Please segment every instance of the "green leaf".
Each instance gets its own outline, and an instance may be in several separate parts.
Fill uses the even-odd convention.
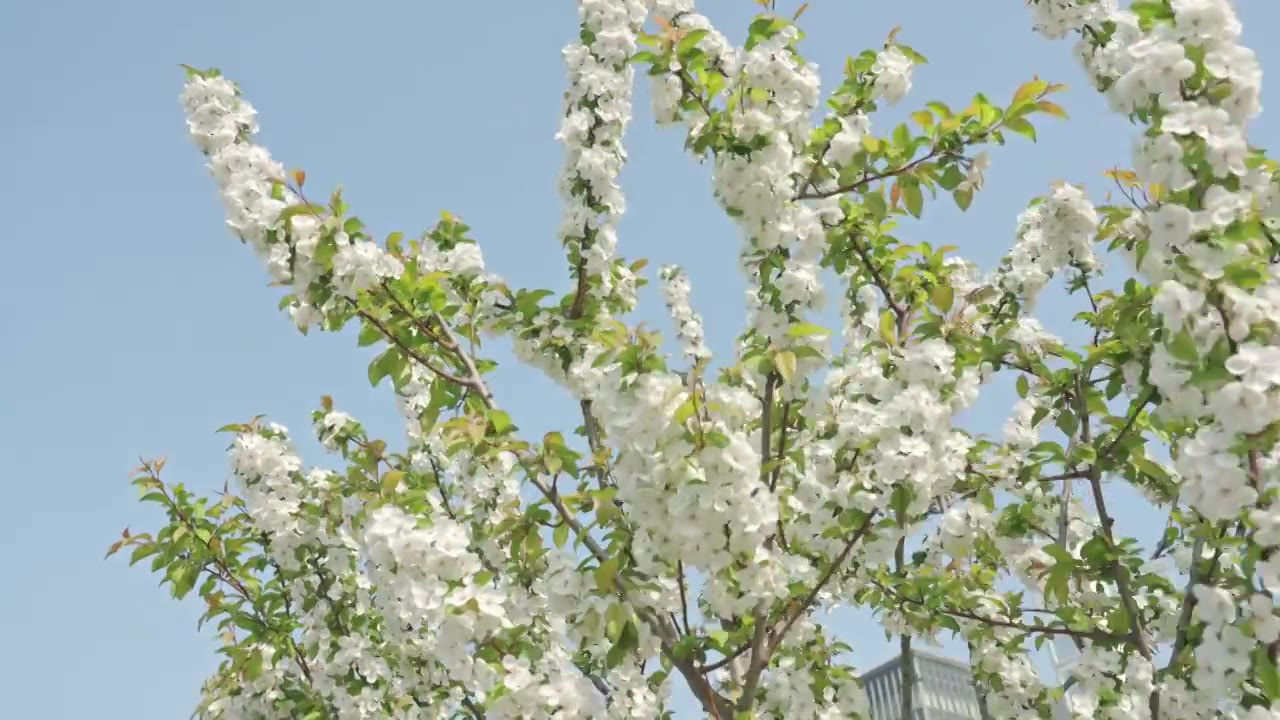
[[[1139,449],[1139,451],[1129,455],[1129,464],[1142,474],[1164,481],[1169,479],[1168,472],[1159,464],[1141,454]]]
[[[638,631],[634,623],[629,620],[623,626],[618,638],[608,652],[606,656],[606,666],[610,668],[616,667],[632,652],[638,647]]]
[[[1216,386],[1231,380],[1234,376],[1224,365],[1213,364],[1206,367],[1198,369],[1192,372],[1191,378],[1190,382],[1198,387],[1209,387]]]
[[[906,207],[912,216],[919,218],[922,212],[923,199],[921,190],[918,181],[913,180],[903,183],[903,195]]]
[[[944,314],[950,311],[954,302],[954,289],[949,285],[939,285],[934,287],[930,293],[930,297],[935,307],[939,309]]]
[[[193,588],[199,576],[200,570],[199,566],[191,565],[181,567],[174,572],[172,580],[172,593],[173,597],[180,600],[186,596]]]
[[[957,206],[963,211],[967,210],[971,205],[973,193],[968,189],[961,190],[956,190],[953,194],[953,198]]]
[[[1280,673],[1264,645],[1259,645],[1254,651],[1254,664],[1263,690],[1269,700],[1280,699]]]
[[[491,409],[486,412],[487,418],[492,425],[496,434],[504,434],[511,430],[515,427],[507,413],[499,409]]]
[[[1055,424],[1063,433],[1069,437],[1073,437],[1078,426],[1078,420],[1075,414],[1068,410],[1061,410],[1055,419]]]
[[[323,205],[319,205],[311,203],[301,202],[285,208],[280,212],[278,217],[281,224],[286,224],[289,219],[298,215],[308,214],[322,216],[326,209]]]
[[[246,657],[242,668],[246,679],[252,681],[260,677],[263,671],[264,658],[261,652],[257,650],[250,650]]]
[[[398,352],[396,348],[389,348],[381,354],[369,365],[368,372],[368,378],[372,386],[376,387],[382,379],[390,375],[399,363]]]
[[[1035,130],[1031,123],[1021,117],[1010,117],[1005,120],[1004,125],[1006,128],[1030,138],[1033,142],[1037,139]]]
[[[358,338],[358,346],[363,347],[371,345],[383,339],[381,331],[375,326],[371,324],[365,324],[360,330]]]
[[[401,481],[406,477],[406,472],[399,470],[390,470],[383,475],[380,482],[381,489],[384,496],[389,496],[393,494]]]
[[[825,338],[830,335],[830,331],[826,328],[810,323],[802,323],[789,328],[786,335],[793,338],[806,338],[810,337],[819,338]]]
[[[675,424],[682,425],[695,415],[696,408],[694,398],[691,394],[677,409],[674,416]]]
[[[593,574],[597,587],[602,591],[608,593],[613,593],[616,587],[616,582],[619,564],[617,557],[609,557],[604,561],[594,570]]]
[[[553,531],[553,542],[557,548],[562,548],[567,541],[569,532],[569,527],[567,523],[560,523]]]
[[[1184,362],[1195,363],[1199,362],[1199,354],[1197,346],[1194,340],[1186,330],[1182,330],[1165,345],[1173,357]]]
[[[160,544],[157,542],[149,542],[135,547],[130,556],[129,565],[132,566],[143,559],[156,553],[160,550]]]
[[[953,111],[945,103],[938,101],[931,101],[926,104],[927,107],[944,120],[952,117]]]
[[[682,56],[694,48],[700,40],[707,36],[709,31],[705,29],[697,29],[687,32],[676,46],[676,51],[678,56]]]
[[[797,368],[797,359],[795,353],[789,350],[784,350],[776,354],[774,358],[774,364],[783,380],[788,385],[793,382]]]
[[[905,123],[897,126],[893,133],[893,142],[900,148],[908,148],[911,144],[912,140],[910,132]]]
[[[952,191],[962,183],[965,176],[956,165],[952,164],[947,166],[937,181],[939,186],[948,191]]]
[[[896,317],[891,309],[885,309],[881,314],[879,325],[879,330],[881,338],[886,344],[891,345],[895,344],[896,340]]]

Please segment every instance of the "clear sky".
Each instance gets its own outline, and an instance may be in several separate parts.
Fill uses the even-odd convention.
[[[326,392],[383,438],[399,439],[402,429],[387,387],[371,391],[364,376],[369,354],[348,337],[297,334],[254,257],[226,231],[212,181],[187,137],[177,97],[183,78],[177,63],[221,67],[260,110],[264,144],[288,167],[303,167],[317,192],[341,183],[355,212],[380,236],[397,229],[414,236],[449,208],[472,225],[492,267],[516,286],[566,289],[565,262],[554,235],[560,210],[554,187],[562,152],[554,141],[564,81],[559,49],[576,34],[572,2],[218,2],[47,0],[6,4],[0,14],[0,83],[8,109],[0,117],[0,201],[7,258],[0,291],[0,444],[5,461],[0,543],[6,563],[0,586],[0,700],[6,718],[170,720],[188,715],[214,662],[213,641],[196,633],[199,600],[174,603],[145,569],[101,556],[124,526],[151,530],[161,518],[138,504],[127,479],[139,456],[169,455],[167,477],[204,491],[220,488],[227,473],[220,425],[263,413],[293,428],[310,463],[330,462],[309,439],[308,415]],[[986,188],[963,215],[945,198],[900,235],[956,246],[988,268],[1010,244],[1017,212],[1056,179],[1084,182],[1102,199],[1105,168],[1128,164],[1131,131],[1085,83],[1068,46],[1034,36],[1021,1],[815,0],[803,20],[806,54],[824,68],[824,87],[832,88],[844,55],[879,46],[890,29],[933,61],[916,72],[916,88],[901,107],[872,120],[881,131],[933,98],[961,106],[979,89],[1000,102],[1034,74],[1073,86],[1061,99],[1073,119],[1041,123],[1039,145],[1020,138],[994,152]],[[641,90],[624,179],[629,205],[620,240],[623,255],[685,265],[713,348],[726,349],[743,324],[742,281],[735,270],[738,235],[712,199],[707,169],[683,154],[680,131],[655,129]],[[536,373],[512,367],[501,349],[495,392],[527,431],[574,427],[574,404]],[[1265,29],[1280,27],[1280,5],[1273,0],[1240,0],[1247,38],[1268,69],[1280,62],[1280,48],[1263,44]],[[864,618],[841,618],[864,668],[887,658],[891,647]],[[750,0],[703,0],[704,9],[734,40],[743,38]],[[975,428],[998,428],[1012,395],[997,387],[994,399],[971,417]],[[1061,331],[1071,309],[1055,294],[1042,300],[1042,318]],[[1255,145],[1277,145],[1280,125],[1263,117],[1251,135]],[[665,329],[659,294],[650,287],[640,316]],[[1121,497],[1118,514],[1149,526],[1141,507]]]

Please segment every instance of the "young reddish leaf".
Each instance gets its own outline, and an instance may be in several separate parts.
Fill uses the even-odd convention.
[[[1034,105],[1040,111],[1055,117],[1065,119],[1068,115],[1062,107],[1051,101],[1041,100]]]

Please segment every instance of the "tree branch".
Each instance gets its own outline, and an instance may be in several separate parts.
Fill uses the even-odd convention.
[[[1030,624],[988,617],[970,611],[953,608],[930,608],[924,600],[910,597],[896,591],[873,579],[870,581],[878,588],[899,601],[916,605],[954,617],[976,621],[987,625],[1007,628],[1029,634],[1062,635],[1099,641],[1125,640],[1128,636],[1111,633],[1104,631],[1073,630],[1069,628],[1034,623]],[[1032,612],[1021,607],[1018,612]]]
[[[1119,562],[1114,560],[1111,564],[1111,573],[1119,591],[1130,623],[1129,639],[1144,657],[1149,661],[1152,657],[1152,650],[1148,642],[1134,594],[1128,579],[1128,570],[1120,566]],[[1112,528],[1114,521],[1109,513],[1101,484],[1101,468],[1099,462],[1094,462],[1088,477],[1103,533],[1103,537],[1111,551],[1115,552],[1118,548],[1115,542]],[[1091,444],[1092,440],[1090,419],[1081,377],[1077,374],[1077,400],[1082,443]],[[1107,447],[1109,452],[1124,434],[1123,429],[1114,442]],[[1135,418],[1140,413],[1136,411],[1131,414]]]
[[[872,511],[864,520],[862,524],[849,539],[836,559],[831,563],[798,606],[792,611],[788,618],[778,631],[773,634],[769,647],[770,654],[780,645],[786,634],[800,617],[807,612],[825,586],[846,561],[853,548],[870,529],[876,513]]]
[[[741,696],[736,707],[740,711],[746,711],[752,706],[759,679],[768,661],[770,653],[766,653],[765,639],[768,628],[767,615],[769,604],[767,600],[762,599],[758,603],[753,615],[754,624],[750,660],[745,674]],[[767,481],[768,472],[766,468],[770,458],[770,444],[772,429],[772,412],[775,375],[771,371],[766,377],[762,401],[763,405],[760,433],[761,471]],[[772,547],[773,539],[772,535],[765,543],[767,548]]]

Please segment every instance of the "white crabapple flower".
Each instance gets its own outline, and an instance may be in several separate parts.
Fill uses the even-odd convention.
[[[1205,298],[1203,292],[1189,288],[1174,280],[1165,280],[1159,287],[1152,304],[1152,310],[1163,318],[1165,327],[1176,330],[1182,328],[1188,320],[1196,316],[1204,306]]]
[[[1185,153],[1177,136],[1166,132],[1153,137],[1143,137],[1138,141],[1135,153],[1135,168],[1139,178],[1147,184],[1157,184],[1175,191],[1185,190],[1195,184],[1195,178],[1184,162]]]
[[[433,244],[425,242],[419,253],[420,266],[435,271],[441,271],[466,277],[474,277],[483,275],[485,270],[485,262],[479,245],[469,242],[460,242],[450,249],[443,250]]]
[[[874,87],[878,95],[891,105],[895,104],[909,92],[912,86],[911,73],[914,65],[913,61],[896,46],[891,46],[877,54],[871,71],[875,76]]]
[[[639,0],[592,0],[579,3],[579,18],[589,45],[580,40],[565,47],[562,53],[569,70],[570,87],[565,100],[565,114],[557,139],[565,145],[566,158],[559,185],[564,207],[560,234],[566,244],[576,248],[585,262],[584,271],[595,280],[591,292],[602,298],[614,296],[613,262],[616,254],[616,223],[626,207],[617,178],[626,157],[620,140],[631,118],[631,100],[634,70],[627,60],[635,53],[637,33],[646,16],[645,4]]]
[[[1056,186],[1051,194],[1041,202],[1028,208],[1019,217],[1016,243],[997,272],[998,282],[1004,289],[1020,294],[1026,303],[1033,305],[1041,290],[1055,274],[1072,262],[1086,269],[1096,269],[1099,263],[1092,248],[1099,222],[1098,213],[1079,187],[1063,183]]]
[[[1247,611],[1247,615],[1251,625],[1253,637],[1260,643],[1270,644],[1280,641],[1280,616],[1277,616],[1274,599],[1270,595],[1263,593],[1255,593],[1250,597]]]
[[[205,154],[210,155],[235,143],[239,132],[255,132],[257,128],[256,111],[247,103],[242,101],[234,84],[225,78],[219,77],[192,77],[184,87],[181,100],[187,115],[187,124],[193,140]]]
[[[964,178],[956,189],[962,191],[974,192],[981,189],[986,171],[990,165],[990,154],[986,151],[981,151],[970,162]]]
[[[294,321],[303,329],[317,319],[315,310],[306,301],[306,289],[314,275],[310,266],[318,236],[314,224],[291,222],[288,228],[280,228],[280,217],[285,208],[301,200],[290,189],[280,188],[286,172],[264,149],[250,142],[257,129],[256,112],[239,94],[234,85],[220,77],[196,76],[189,79],[182,98],[192,139],[208,155],[210,167],[221,191],[230,227],[253,246],[275,281],[297,281],[302,296],[295,305]],[[369,240],[352,240],[343,233],[336,233],[337,252],[333,260],[333,290],[349,299],[381,280],[397,276],[404,271],[401,263]]]
[[[321,442],[328,450],[337,450],[337,438],[351,424],[355,422],[353,417],[342,411],[330,411],[321,417],[318,426],[318,435]]]
[[[1109,17],[1116,9],[1116,0],[1027,0],[1026,5],[1032,14],[1034,23],[1033,29],[1053,39],[1061,38],[1070,32],[1078,31],[1086,25],[1091,25]]]
[[[676,327],[676,334],[680,341],[684,354],[694,360],[709,358],[710,353],[705,344],[702,320],[689,304],[690,286],[687,275],[678,267],[669,265],[662,268],[660,274],[663,281],[663,292],[668,310]]]
[[[1233,623],[1236,618],[1236,604],[1235,599],[1228,590],[1220,587],[1197,584],[1192,588],[1196,601],[1194,612],[1197,619],[1212,627],[1220,627]]]
[[[863,113],[857,113],[851,116],[839,118],[840,129],[830,140],[825,160],[837,167],[844,167],[851,161],[857,152],[861,151],[863,138],[870,132],[870,119]]]

